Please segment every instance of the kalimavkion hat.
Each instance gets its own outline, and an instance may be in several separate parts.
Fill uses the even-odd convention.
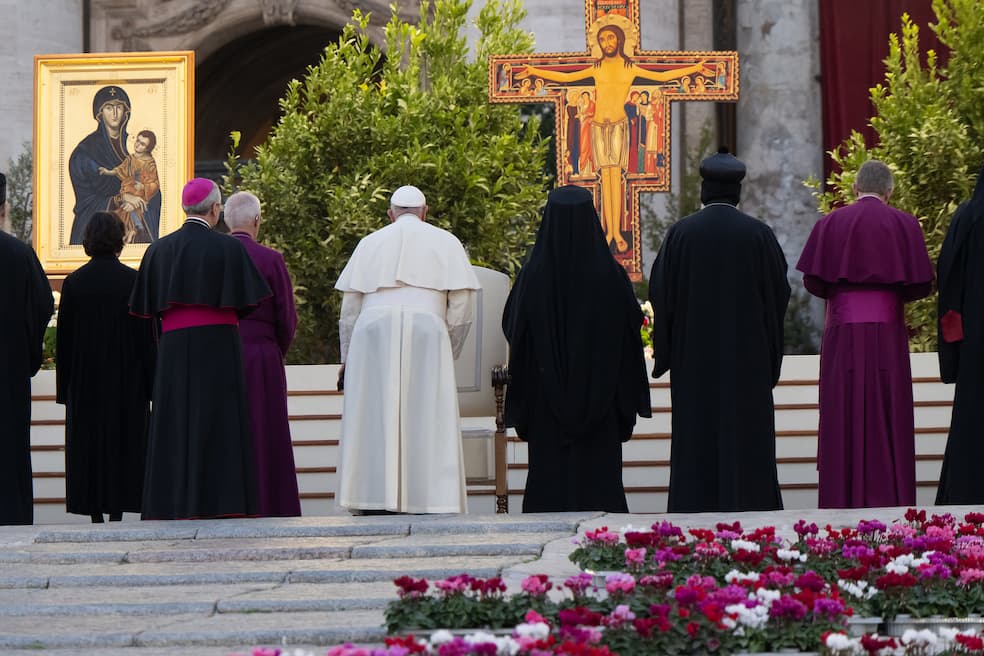
[[[212,180],[204,178],[194,178],[185,185],[182,191],[182,205],[185,207],[191,207],[203,201],[212,191],[216,184]]]
[[[399,188],[393,193],[390,202],[392,206],[406,208],[412,208],[423,207],[426,203],[425,196],[419,189],[414,186],[407,185]]]
[[[746,165],[729,152],[727,146],[721,146],[716,154],[706,158],[701,162],[699,170],[702,179],[710,181],[726,183],[740,183],[746,175]]]
[[[746,165],[730,153],[727,147],[721,146],[716,154],[706,158],[701,162],[699,170],[702,179],[700,197],[704,205],[714,202],[722,202],[737,205],[740,199],[741,183],[746,174]]]

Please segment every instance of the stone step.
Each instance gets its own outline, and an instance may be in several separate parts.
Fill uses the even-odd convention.
[[[222,646],[227,652],[246,649],[254,645],[291,645],[298,644],[327,645],[354,642],[364,643],[381,642],[385,634],[382,610],[342,610],[331,612],[275,612],[241,613],[204,612],[169,615],[128,615],[123,621],[116,615],[88,615],[72,617],[60,617],[54,622],[50,616],[34,615],[3,617],[0,626],[0,649],[29,649],[35,652],[52,648],[88,650],[129,647],[169,647],[172,653],[186,653],[177,649],[186,646]]]
[[[212,562],[188,562],[115,564],[93,563],[67,564],[0,564],[0,588],[85,588],[93,586],[166,586],[170,585],[315,582],[328,583],[389,581],[405,574],[431,579],[448,577],[467,571],[481,577],[496,576],[506,565],[534,558],[509,555],[505,556],[477,556],[363,559]]]
[[[59,565],[83,563],[124,564],[182,562],[208,562],[352,559],[470,556],[497,556],[502,555],[537,556],[542,543],[571,532],[559,533],[489,534],[455,534],[449,535],[421,534],[383,538],[376,536],[317,538],[251,538],[247,540],[202,539],[161,542],[96,542],[93,549],[80,549],[76,543],[46,543],[0,553],[0,572],[6,563]]]
[[[113,586],[89,586],[80,594],[79,588],[26,588],[5,590],[0,599],[0,617],[66,617],[112,615],[128,616],[226,613],[297,612],[352,610],[383,610],[388,602],[397,600],[397,589],[391,580],[377,582],[339,583],[328,585],[320,583],[217,584],[125,587]]]

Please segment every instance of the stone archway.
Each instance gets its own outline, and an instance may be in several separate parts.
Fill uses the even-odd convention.
[[[85,0],[88,28],[85,40],[91,52],[194,50],[196,59],[196,123],[195,128],[196,174],[215,178],[223,173],[222,163],[229,149],[228,132],[238,130],[243,134],[240,155],[251,158],[254,147],[265,139],[277,116],[278,102],[290,79],[302,76],[307,66],[318,62],[325,45],[336,38],[356,8],[370,13],[368,33],[372,44],[384,48],[384,28],[391,15],[390,0]],[[420,12],[420,0],[394,0],[401,20],[415,21]]]
[[[198,64],[196,74],[195,137],[196,174],[211,177],[221,176],[223,163],[231,145],[229,134],[234,130],[241,132],[240,157],[253,158],[256,146],[264,142],[279,116],[278,103],[291,79],[303,77],[307,67],[318,62],[326,45],[338,38],[338,31],[316,26],[276,26],[242,36],[224,45]]]

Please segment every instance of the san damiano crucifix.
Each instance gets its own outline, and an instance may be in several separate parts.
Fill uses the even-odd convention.
[[[556,141],[558,184],[582,185],[593,193],[607,241],[614,255],[635,282],[643,278],[640,220],[640,193],[670,191],[670,101],[686,100],[737,101],[739,92],[738,55],[733,51],[644,51],[640,49],[639,0],[585,0],[586,52],[491,56],[489,64],[489,101],[496,103],[553,102],[556,108]]]

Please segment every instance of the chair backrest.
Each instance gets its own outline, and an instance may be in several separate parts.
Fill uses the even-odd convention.
[[[455,366],[460,413],[464,417],[494,417],[496,412],[494,392],[491,383],[491,368],[496,365],[506,365],[507,343],[501,328],[501,318],[509,290],[509,277],[503,273],[477,266],[472,266],[482,288],[476,295],[476,304],[473,314],[473,323]]]

